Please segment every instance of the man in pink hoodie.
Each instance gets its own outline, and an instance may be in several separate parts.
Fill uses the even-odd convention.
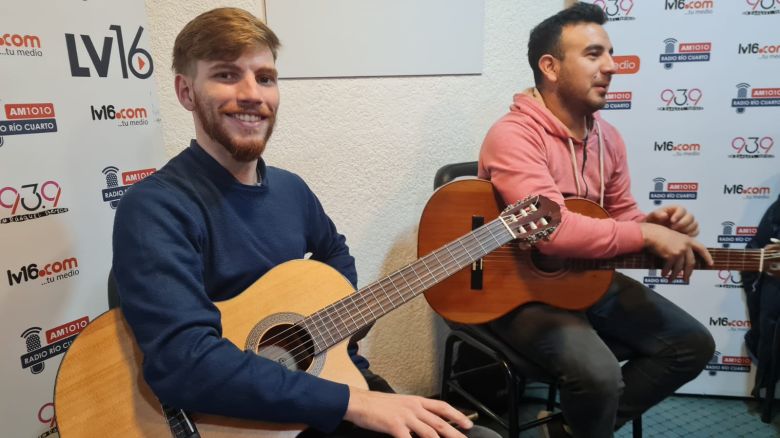
[[[681,273],[688,280],[697,255],[710,265],[713,261],[705,247],[694,239],[700,229],[694,217],[681,206],[666,206],[647,214],[640,211],[631,193],[625,145],[618,131],[595,113],[605,105],[608,87],[615,70],[610,39],[602,26],[607,20],[601,8],[581,2],[541,22],[531,33],[528,45],[528,58],[535,77],[535,87],[515,95],[509,113],[496,122],[489,131],[482,146],[479,163],[479,177],[490,179],[507,203],[532,194],[542,194],[562,205],[562,222],[549,241],[539,246],[542,253],[577,258],[608,258],[647,249],[667,261],[662,273],[672,279]],[[539,303],[526,305],[490,324],[492,329],[515,349],[555,375],[559,383],[566,432],[578,437],[610,437],[616,428],[638,416],[699,374],[714,353],[714,341],[706,328],[680,308],[638,282],[618,273],[608,292],[585,312],[567,311]],[[584,197],[602,205],[612,217],[608,219],[595,219],[567,210],[562,203],[566,197]],[[612,340],[630,348],[634,358],[621,367],[609,347]],[[553,423],[546,427],[551,436],[564,432],[564,428]]]

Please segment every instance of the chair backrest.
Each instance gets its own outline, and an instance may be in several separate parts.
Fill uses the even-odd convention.
[[[436,173],[434,179],[434,190],[458,177],[467,176],[477,176],[478,170],[478,162],[476,161],[453,163],[442,166]]]

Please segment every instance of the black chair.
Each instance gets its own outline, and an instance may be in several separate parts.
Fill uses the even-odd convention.
[[[547,397],[543,400],[547,411],[553,411],[557,405],[557,385],[554,377],[531,361],[520,355],[501,340],[485,325],[467,325],[445,321],[451,330],[446,339],[442,374],[441,399],[450,402],[455,394],[468,402],[482,414],[496,421],[506,429],[510,438],[516,438],[521,432],[541,425],[552,420],[554,415],[520,424],[518,416],[519,403],[527,399],[522,399],[527,382],[537,382],[549,385]],[[499,412],[475,394],[472,388],[467,388],[462,382],[472,376],[483,376],[496,370],[503,373],[506,390],[507,419],[503,418]],[[477,162],[463,162],[445,165],[437,171],[434,180],[434,189],[459,177],[473,177],[477,175]],[[456,369],[455,351],[464,345],[470,346],[472,350],[481,353],[488,362],[466,369]],[[630,355],[630,349],[616,343],[608,343],[619,360],[627,360]],[[633,437],[642,438],[641,417],[632,420]]]

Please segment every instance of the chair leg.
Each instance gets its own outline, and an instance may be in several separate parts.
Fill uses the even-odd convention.
[[[509,438],[518,438],[519,434],[519,407],[518,405],[519,391],[517,378],[510,365],[505,361],[501,361],[501,364],[504,370],[506,383],[508,391],[507,395],[508,399],[508,412],[507,414]]]
[[[633,438],[642,438],[642,417],[640,416],[635,418],[634,418],[632,422],[632,426]]]
[[[450,334],[445,341],[444,363],[442,371],[442,375],[440,397],[442,401],[449,401],[450,391],[449,381],[452,374],[452,360],[454,352],[454,344],[458,339]]]
[[[769,374],[768,380],[769,384],[766,388],[765,396],[762,405],[762,409],[761,420],[765,423],[770,423],[772,419],[772,406],[775,396],[775,388],[778,382],[778,372],[777,368],[780,367],[780,358],[777,350],[780,349],[780,320],[775,325],[775,330],[773,334],[772,347],[772,351],[767,370]]]
[[[547,411],[553,412],[555,408],[557,395],[557,385],[551,382],[548,389],[548,394],[546,408]]]

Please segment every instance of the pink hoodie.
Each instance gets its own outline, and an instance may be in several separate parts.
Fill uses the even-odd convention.
[[[562,206],[562,222],[548,241],[538,246],[543,253],[580,258],[609,258],[617,255],[640,251],[643,247],[643,238],[639,224],[646,217],[638,208],[631,193],[625,145],[616,129],[596,114],[587,138],[587,160],[582,173],[584,149],[582,141],[572,138],[567,127],[547,109],[538,94],[529,89],[515,96],[510,112],[497,121],[488,132],[481,148],[479,163],[479,177],[491,180],[506,203],[511,203],[531,194],[544,195]],[[600,204],[611,214],[611,219],[594,219],[567,210],[563,205],[564,197],[584,197]]]

